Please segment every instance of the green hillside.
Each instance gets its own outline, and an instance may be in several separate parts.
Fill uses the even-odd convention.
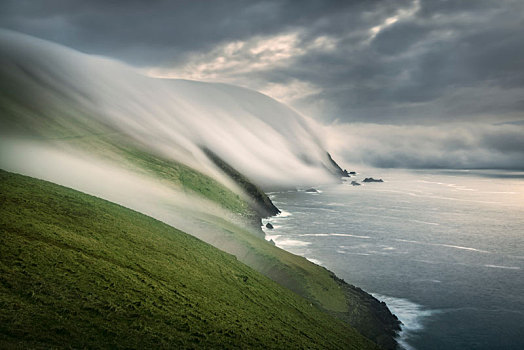
[[[342,348],[365,349],[376,347],[348,326],[322,312],[306,300],[241,263],[234,257],[156,220],[109,202],[44,181],[0,171],[0,348],[201,348]]]
[[[15,94],[9,98],[0,98],[0,118],[10,133],[56,146],[65,150],[78,150],[110,162],[138,174],[142,174],[175,188],[212,201],[232,213],[237,220],[200,213],[191,217],[192,227],[185,231],[219,249],[234,255],[238,260],[274,281],[300,295],[319,308],[354,326],[358,331],[387,349],[393,349],[395,345],[394,337],[399,328],[398,321],[385,306],[363,291],[341,281],[331,272],[302,258],[278,248],[264,240],[259,226],[261,213],[259,209],[267,206],[263,192],[249,190],[257,187],[240,174],[232,171],[219,162],[218,166],[237,183],[239,188],[244,189],[244,195],[235,192],[214,179],[145,146],[136,140],[96,121],[90,110],[80,110],[68,101],[60,99],[54,108],[50,103],[41,104],[32,100],[18,100],[21,94]],[[173,220],[172,225],[176,226],[177,222]],[[30,101],[38,104],[33,106]]]
[[[37,106],[31,109],[27,100],[17,101],[21,97],[16,94],[7,98],[0,94],[0,120],[4,127],[4,131],[14,135],[23,135],[27,139],[51,143],[62,149],[70,149],[79,150],[117,164],[129,170],[160,179],[167,185],[175,187],[212,201],[232,212],[246,218],[248,222],[257,221],[253,218],[258,215],[246,201],[247,196],[242,197],[214,179],[179,162],[163,157],[137,141],[107,125],[102,124],[92,117],[92,112],[86,111],[80,112],[66,101],[60,101],[59,108],[48,110],[49,106]]]

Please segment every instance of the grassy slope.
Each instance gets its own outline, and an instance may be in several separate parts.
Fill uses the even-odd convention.
[[[55,111],[36,106],[32,108],[26,103],[17,103],[0,95],[0,119],[15,134],[30,135],[35,138],[50,141],[65,147],[72,147],[94,155],[118,162],[122,166],[162,179],[169,185],[188,191],[219,204],[224,208],[251,220],[256,214],[245,200],[228,188],[217,181],[183,164],[154,155],[151,151],[141,148],[138,143],[89,117],[90,111],[79,111],[77,106],[69,108],[67,102],[61,100],[59,109]]]
[[[0,104],[0,117],[17,132],[34,137],[53,140],[117,162],[135,171],[142,172],[163,179],[166,184],[179,187],[214,201],[251,222],[256,214],[242,198],[218,182],[182,164],[153,155],[106,126],[95,122],[88,111],[80,112],[77,108],[68,108],[66,102],[61,100],[56,110],[49,110],[39,106],[30,106],[28,102],[16,103],[11,100],[2,100]],[[391,337],[396,329],[391,315],[376,316],[385,312],[382,307],[377,314],[377,302],[361,291],[349,290],[351,286],[342,283],[331,272],[304,259],[284,251],[253,235],[248,229],[234,225],[222,218],[208,217],[202,218],[202,229],[211,233],[201,238],[222,250],[235,254],[239,260],[284,286],[298,293],[316,305],[357,327],[362,332],[387,348],[395,347]]]
[[[46,182],[0,171],[0,347],[143,347],[260,347],[360,348],[375,348],[372,344],[348,326],[328,316],[305,300],[237,261],[234,257],[158,221],[109,202]]]
[[[304,258],[290,253],[272,245],[261,239],[246,232],[242,229],[225,221],[215,218],[211,218],[207,226],[213,225],[219,230],[223,231],[225,239],[221,241],[210,241],[214,245],[225,251],[235,252],[239,260],[284,286],[305,297],[323,310],[352,325],[361,333],[378,344],[385,349],[396,349],[395,333],[400,330],[398,319],[386,308],[388,307],[360,289],[346,283],[328,270],[311,262]]]
[[[211,200],[244,217],[256,215],[247,203],[236,194],[218,182],[186,166],[171,160],[166,160],[140,149],[138,145],[132,144],[123,136],[114,132],[73,108],[67,108],[67,104],[62,102],[56,114],[51,111],[42,112],[43,108],[37,107],[35,112],[25,104],[15,103],[5,99],[0,105],[0,116],[16,129],[21,129],[22,134],[33,134],[37,137],[62,143],[65,147],[72,147],[116,161],[120,164],[164,180],[169,184],[184,189]],[[345,298],[339,287],[325,269],[311,263],[305,259],[286,252],[253,235],[247,230],[215,217],[210,217],[203,224],[217,229],[224,236],[216,238],[212,244],[230,252],[244,251],[244,253],[236,254],[239,259],[275,280],[328,309],[332,311],[345,311]],[[43,124],[34,128],[26,129],[38,121]],[[71,115],[67,115],[67,110],[71,110]],[[230,241],[226,243],[222,238],[226,238]]]

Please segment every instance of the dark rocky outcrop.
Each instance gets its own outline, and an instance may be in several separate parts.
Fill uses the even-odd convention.
[[[271,229],[273,229],[274,228],[272,224],[268,222],[266,225],[266,228]]]
[[[400,329],[401,323],[395,315],[390,311],[385,303],[381,302],[371,295],[359,288],[349,284],[332,273],[331,276],[339,285],[343,290],[345,294],[349,311],[344,313],[338,312],[331,312],[334,316],[347,322],[358,330],[362,334],[376,343],[383,349],[393,350],[399,348],[395,339]]]
[[[351,171],[347,174],[352,175],[356,175],[356,172],[355,171]]]
[[[361,184],[356,181],[351,181],[351,185],[356,186],[360,186]]]
[[[329,153],[327,153],[327,155],[329,163],[329,168],[327,165],[326,167],[328,170],[336,176],[341,177],[350,177],[348,172],[344,168],[344,170],[335,162]]]
[[[252,201],[251,206],[261,218],[273,216],[279,214],[280,210],[275,206],[269,198],[259,187],[254,184],[246,177],[240,173],[208,148],[203,148],[204,152],[209,158],[216,165],[227,175],[233,180],[245,191]]]
[[[319,193],[318,190],[317,190],[313,188],[310,188],[308,189],[304,192],[311,193]]]
[[[363,180],[361,181],[365,183],[378,182],[383,182],[383,180],[381,179],[375,179],[371,177],[370,178],[366,178]]]

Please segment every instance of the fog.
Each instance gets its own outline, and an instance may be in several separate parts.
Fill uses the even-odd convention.
[[[351,164],[355,167],[363,165],[384,168],[436,168],[459,169],[524,169],[524,124],[520,123],[488,124],[473,124],[455,123],[437,126],[402,126],[357,123],[324,126],[324,134],[327,141],[327,146],[340,161]]]
[[[2,90],[0,97],[9,112],[1,114],[3,127],[0,132],[1,138],[18,139],[10,148],[11,156],[17,157],[19,166],[33,163],[29,174],[80,189],[82,180],[69,184],[71,167],[56,166],[64,172],[45,173],[45,167],[35,167],[34,159],[23,153],[24,141],[30,136],[40,138],[42,147],[57,147],[57,139],[114,132],[125,136],[137,145],[154,154],[186,164],[213,177],[235,191],[240,192],[212,163],[202,151],[205,146],[265,189],[315,185],[336,180],[326,170],[327,162],[325,150],[329,150],[342,165],[353,170],[366,166],[408,168],[491,168],[522,169],[524,165],[523,124],[451,123],[432,126],[409,126],[362,123],[322,125],[297,113],[284,105],[258,92],[225,84],[153,78],[142,75],[133,68],[112,60],[85,54],[51,43],[8,31],[0,31],[0,71]],[[87,188],[87,192],[109,199],[120,185],[118,181],[112,186]],[[99,158],[90,161],[92,165],[121,167],[118,164],[101,163]],[[48,167],[52,169],[57,158],[43,156]],[[79,154],[61,149],[72,163]],[[112,179],[119,178],[112,170],[105,174]],[[53,125],[59,125],[62,130],[56,131]],[[4,156],[0,166],[5,167]],[[110,179],[100,183],[112,183]]]
[[[138,174],[119,166],[81,151],[64,150],[43,142],[16,139],[5,137],[0,140],[0,166],[5,170],[26,175],[53,182],[72,188],[91,195],[98,196],[110,201],[127,207],[151,216],[166,222],[175,222],[179,223],[182,218],[188,215],[206,214],[231,219],[231,214],[222,209],[216,204],[174,186],[170,186],[156,179]]]
[[[138,174],[112,163],[81,151],[63,150],[44,142],[3,137],[0,141],[0,167],[5,170],[39,178],[63,185],[113,202],[147,215],[179,229],[242,259],[246,257],[246,247],[243,242],[231,238],[231,230],[239,230],[263,237],[263,233],[246,224],[241,218],[220,207],[215,203],[192,194],[154,178]]]
[[[140,74],[132,68],[112,60],[88,55],[54,44],[9,31],[0,31],[0,70],[4,86],[2,97],[9,105],[30,106],[33,113],[5,116],[10,124],[17,126],[17,134],[34,134],[49,136],[45,129],[54,123],[70,129],[71,135],[91,133],[98,128],[107,133],[112,130],[125,135],[151,152],[189,165],[226,183],[201,150],[206,146],[250,179],[267,188],[329,182],[335,180],[324,167],[329,165],[323,145],[307,120],[286,106],[260,93],[229,85],[151,78]]]

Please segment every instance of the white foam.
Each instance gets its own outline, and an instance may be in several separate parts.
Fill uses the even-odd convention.
[[[498,265],[486,264],[485,267],[494,268],[505,269],[516,270],[520,270],[521,268],[517,266],[504,266]]]
[[[350,234],[332,233],[317,233],[313,234],[302,234],[299,236],[307,236],[326,237],[333,236],[350,237],[366,239],[370,239],[371,238],[370,236],[354,235]]]
[[[280,213],[276,215],[276,218],[285,218],[293,215],[291,214],[293,213],[288,212],[284,210],[280,210],[282,211]]]
[[[412,219],[409,221],[413,222],[429,225],[433,225],[438,226],[441,224],[437,223],[429,222],[418,220]]]
[[[290,239],[277,239],[279,240],[274,240],[277,246],[282,247],[291,247],[289,246],[298,247],[302,247],[307,246],[311,244],[311,242],[308,242]]]
[[[323,264],[324,263],[319,260],[312,258],[306,257],[307,260],[317,265],[322,266]]]
[[[396,241],[410,243],[423,245],[434,246],[438,246],[456,249],[471,251],[483,253],[489,253],[491,252],[475,248],[448,244],[435,243],[431,243],[423,242],[413,240],[397,239],[393,239]]]
[[[401,330],[397,340],[400,346],[407,350],[415,349],[409,344],[409,339],[413,334],[422,330],[428,317],[438,312],[438,310],[427,310],[421,305],[415,303],[403,298],[398,298],[372,293],[371,294],[376,298],[381,301],[385,302],[392,313],[395,314],[402,323]]]
[[[458,246],[454,245],[442,244],[434,244],[432,245],[437,245],[445,247],[453,248],[458,249],[472,251],[484,253],[490,253],[487,251],[470,247]]]
[[[265,238],[268,241],[273,240],[274,242],[282,236],[280,235],[270,235],[266,233]]]

